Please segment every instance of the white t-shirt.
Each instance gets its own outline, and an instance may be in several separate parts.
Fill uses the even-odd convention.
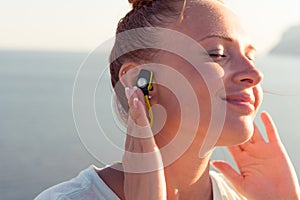
[[[96,167],[92,165],[88,168],[84,170],[76,177],[68,181],[61,183],[50,188],[44,191],[33,200],[119,200],[118,196],[112,191],[98,175],[96,171]],[[234,190],[226,180],[224,176],[214,171],[210,171],[210,176],[212,181],[213,195],[213,200],[244,200],[247,199],[240,195],[236,192]]]

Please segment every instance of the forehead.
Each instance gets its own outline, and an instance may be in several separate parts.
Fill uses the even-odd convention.
[[[184,33],[196,40],[201,40],[201,39],[211,35],[220,35],[226,38],[241,39],[241,38],[245,39],[247,36],[242,27],[240,22],[238,18],[230,9],[220,2],[217,1],[199,0],[197,1],[188,1],[187,7],[184,14],[184,18],[181,24],[177,28],[179,31]]]

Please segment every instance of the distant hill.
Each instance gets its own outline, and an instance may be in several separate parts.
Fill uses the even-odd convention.
[[[300,25],[289,28],[287,31],[284,32],[280,41],[270,52],[272,54],[282,54],[299,55],[300,57]]]

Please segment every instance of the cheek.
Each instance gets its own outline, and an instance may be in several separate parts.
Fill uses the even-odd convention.
[[[219,90],[222,88],[224,88],[223,83],[223,79],[225,72],[223,68],[218,64],[214,63],[202,63],[202,64],[196,67],[195,68],[191,67],[187,74],[188,78],[190,81],[191,85],[196,87],[197,88],[208,88],[209,92],[214,92]]]
[[[221,92],[226,90],[224,90],[224,85],[223,81],[224,71],[219,65],[215,64],[204,64],[201,66],[201,70],[195,70],[191,79],[190,78],[192,87],[193,86],[194,90],[196,93],[198,98],[199,104],[201,110],[205,110],[210,112],[212,104],[212,103],[217,104],[219,103],[220,97],[219,97]]]
[[[204,78],[211,79],[219,79],[224,77],[225,72],[223,68],[218,64],[213,62],[209,63],[204,63],[202,67],[200,68],[202,68],[201,73],[204,77]]]
[[[219,94],[224,90],[224,86],[223,81],[224,72],[223,68],[219,65],[215,63],[202,63],[199,67],[195,68],[191,66],[187,66],[182,72],[187,80],[192,87],[194,92],[197,97],[197,99],[200,110],[201,121],[203,122],[202,125],[205,125],[204,120],[206,123],[208,118],[209,120],[211,116],[212,104],[213,102],[219,104]]]
[[[208,105],[202,104],[201,100],[205,99],[208,100],[209,98],[210,102],[217,102],[219,97],[219,95],[224,89],[223,76],[224,78],[224,70],[220,66],[216,64],[211,63],[209,64],[203,64],[197,75],[199,76],[194,78],[194,82],[196,83],[192,84],[196,86],[195,90],[196,90],[199,97],[200,105],[201,106],[209,106],[210,104]]]

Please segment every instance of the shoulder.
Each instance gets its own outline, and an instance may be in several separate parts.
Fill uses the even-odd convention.
[[[212,183],[214,200],[245,200],[247,199],[237,192],[235,190],[231,185],[229,181],[220,173],[214,172],[216,171],[210,171],[210,175]]]
[[[96,199],[118,199],[118,198],[103,181],[97,174],[95,165],[90,167],[80,172],[78,176],[70,180],[51,187],[40,194],[34,199],[36,200],[73,200]]]

